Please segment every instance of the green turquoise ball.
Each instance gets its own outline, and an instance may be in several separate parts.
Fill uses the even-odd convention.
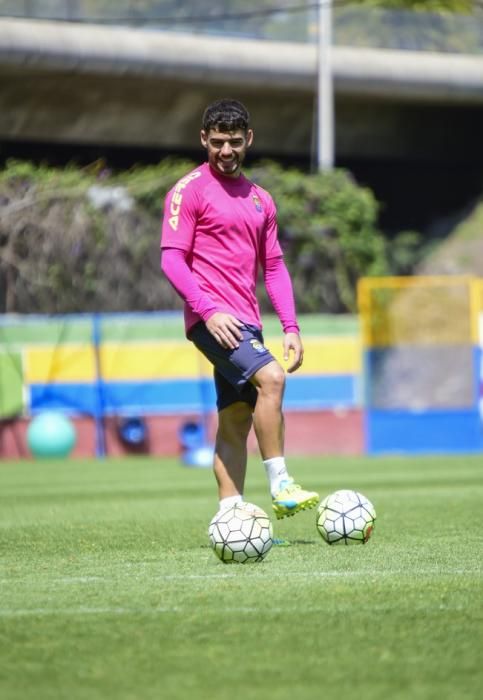
[[[76,432],[73,423],[63,413],[54,411],[45,411],[35,416],[30,423],[27,432],[27,441],[29,449],[34,457],[59,458],[68,456],[74,447],[76,440]]]

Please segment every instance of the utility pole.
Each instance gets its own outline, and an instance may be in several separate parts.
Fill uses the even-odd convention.
[[[331,170],[334,165],[334,96],[332,62],[332,10],[333,0],[319,0],[318,13],[318,75],[317,98],[317,137],[318,171],[324,171]]]

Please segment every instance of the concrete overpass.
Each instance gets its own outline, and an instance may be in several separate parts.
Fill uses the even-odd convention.
[[[308,158],[314,150],[315,95],[317,79],[317,50],[315,45],[178,34],[160,31],[18,19],[0,19],[0,144],[16,141],[134,146],[174,151],[198,149],[199,117],[207,101],[223,95],[237,96],[249,105],[256,131],[255,154]],[[483,56],[456,55],[335,47],[332,56],[335,87],[337,160],[372,159],[405,160],[413,158],[443,162],[468,156],[483,160]]]

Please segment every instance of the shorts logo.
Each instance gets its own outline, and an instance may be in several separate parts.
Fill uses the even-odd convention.
[[[262,206],[260,198],[256,195],[252,195],[252,199],[256,209],[258,212],[262,212]]]
[[[249,341],[255,351],[259,353],[267,352],[267,350],[261,342],[255,339],[252,339]]]
[[[201,171],[196,171],[181,179],[176,185],[171,199],[170,208],[170,217],[168,220],[169,224],[174,231],[176,231],[178,227],[180,210],[183,198],[182,192],[189,182],[201,176]]]

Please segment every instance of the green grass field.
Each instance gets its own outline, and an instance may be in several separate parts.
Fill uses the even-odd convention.
[[[217,507],[211,470],[184,468],[176,461],[139,458],[127,460],[0,463],[0,697],[4,700],[152,700],[261,700],[303,698],[336,698],[360,700],[480,700],[483,686],[483,595],[482,574],[483,532],[483,462],[480,457],[291,459],[292,471],[303,484],[325,495],[338,488],[357,488],[372,500],[379,514],[373,538],[366,546],[328,547],[316,533],[314,511],[275,524],[275,536],[290,538],[292,547],[274,546],[264,562],[252,565],[223,565],[208,547],[207,526]],[[264,473],[256,461],[250,464],[246,498],[270,511]]]

